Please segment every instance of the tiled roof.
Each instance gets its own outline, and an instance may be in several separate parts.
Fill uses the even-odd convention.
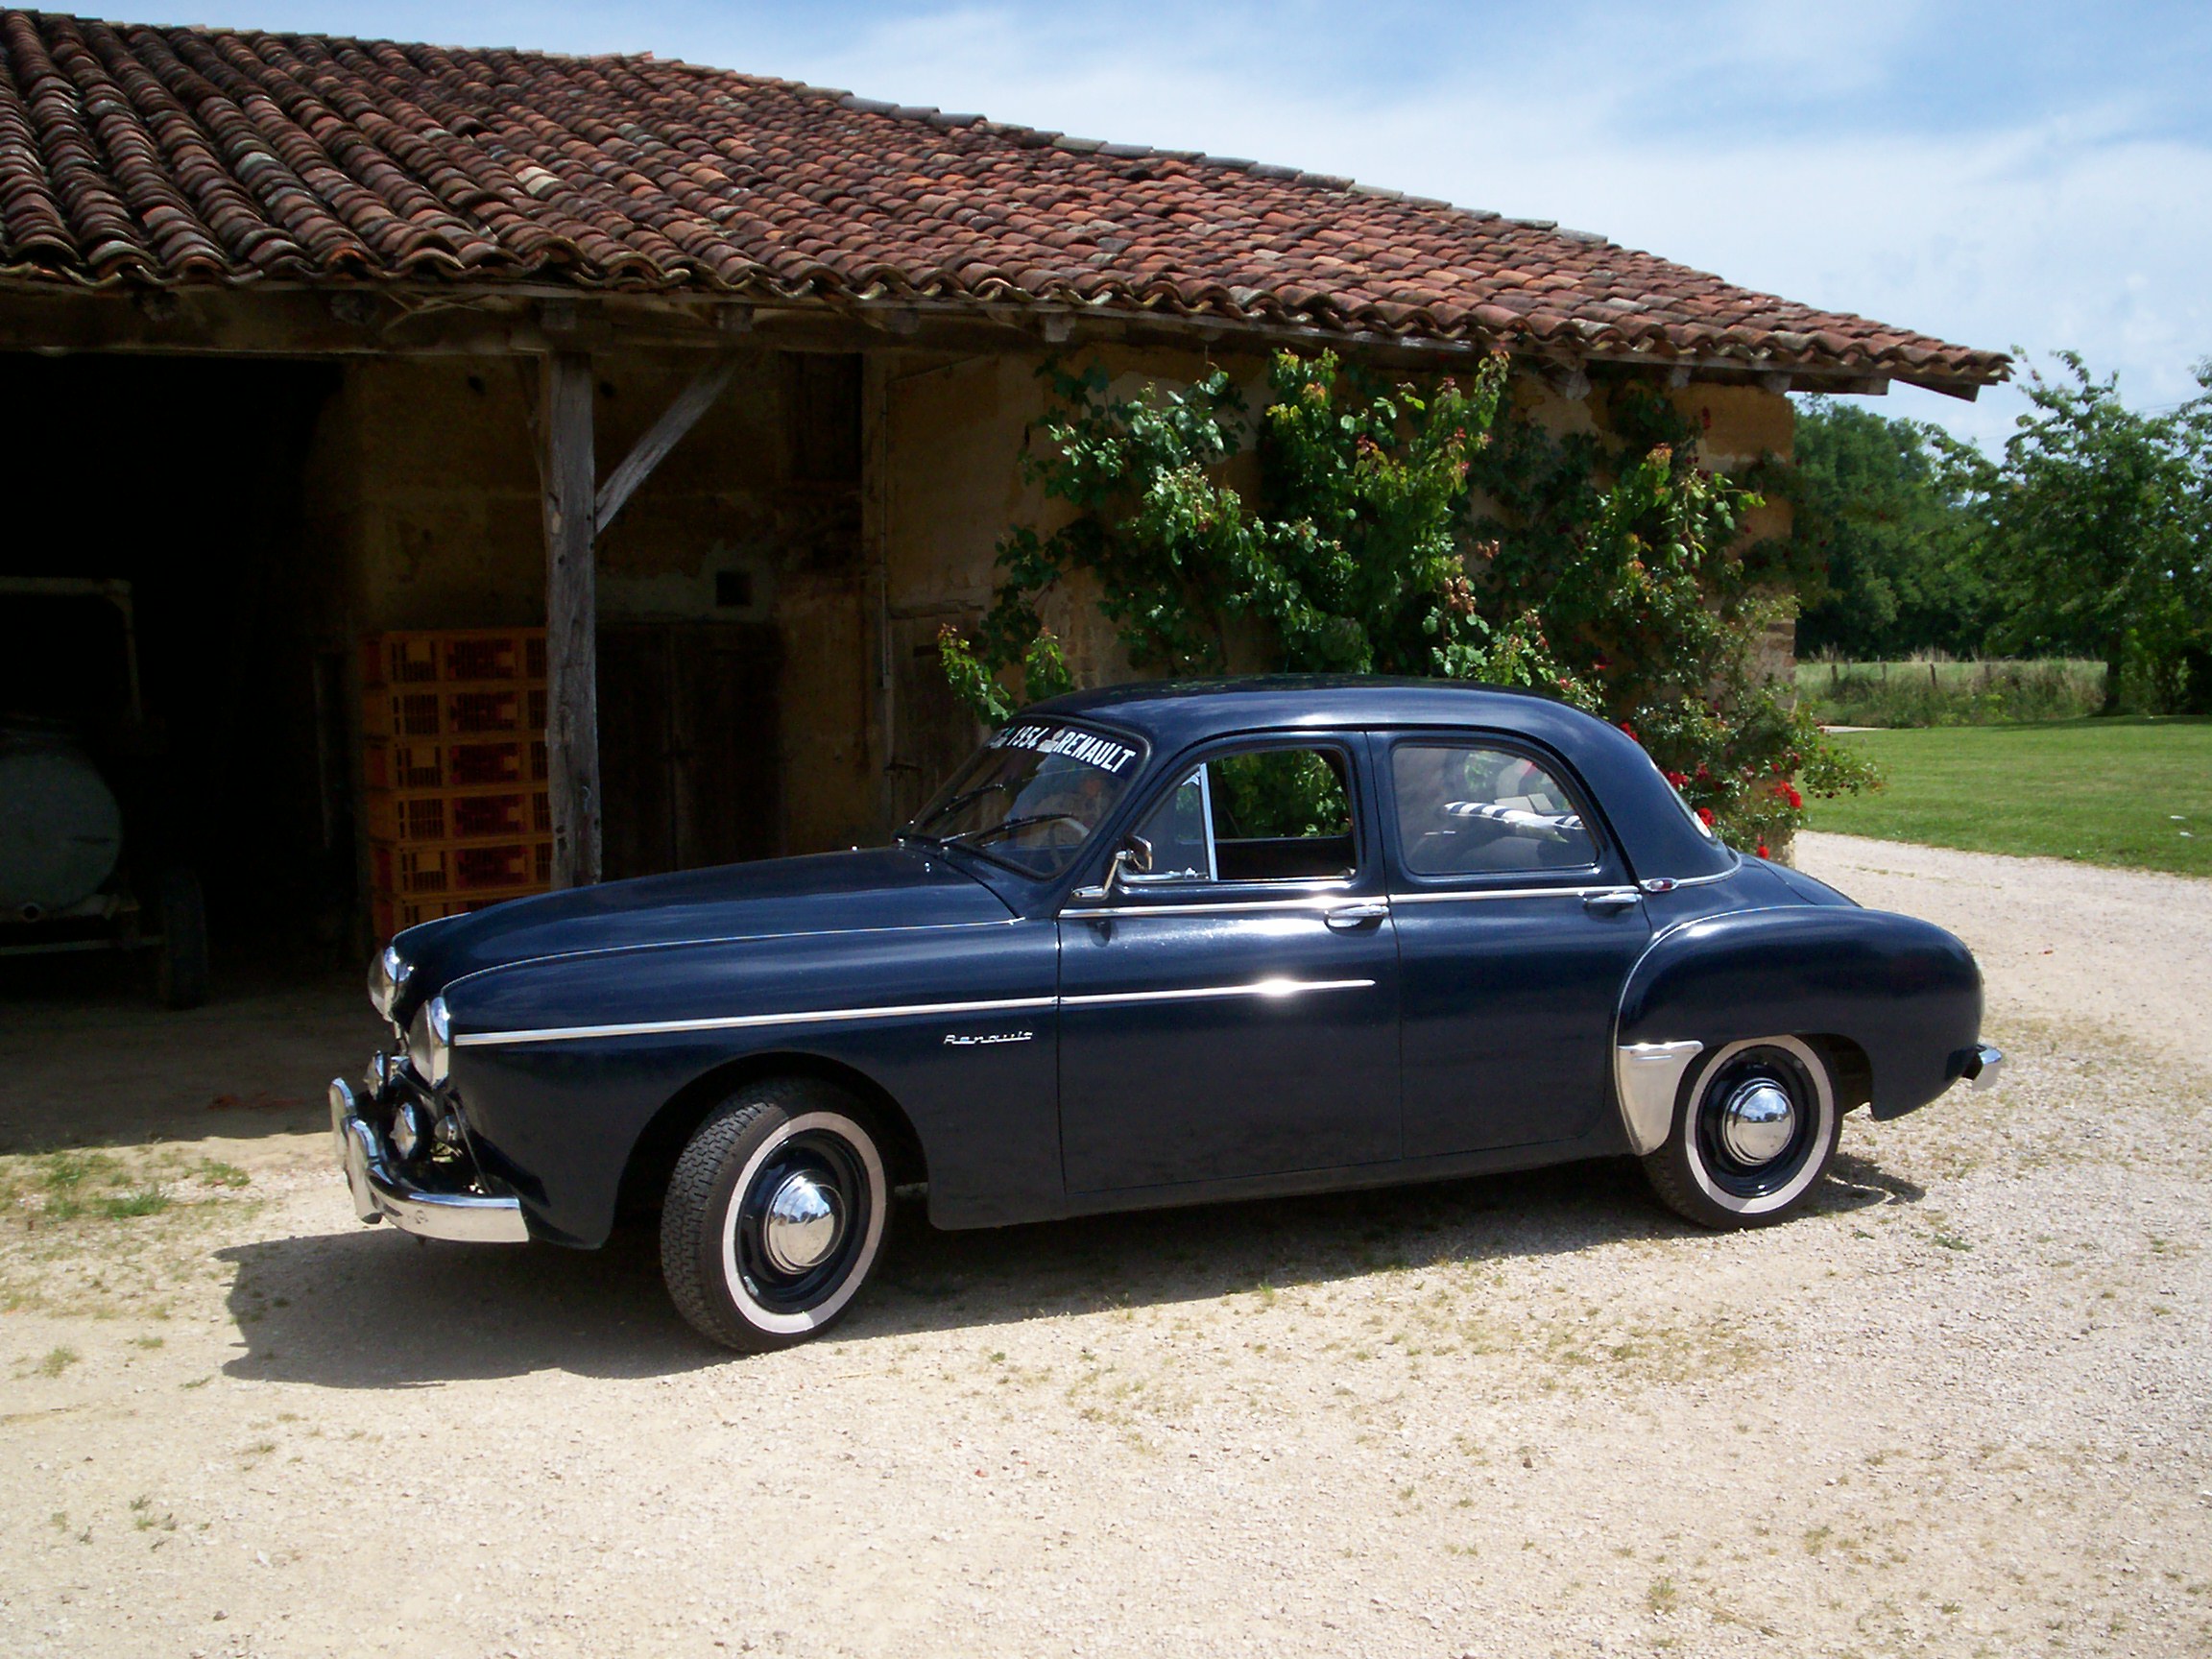
[[[649,57],[568,58],[248,32],[107,24],[48,13],[0,11],[0,285],[312,283],[555,284],[600,290],[1062,305],[1550,350],[1977,383],[2003,377],[2007,358],[1734,287],[1717,277],[1592,236],[1273,166],[1079,139]]]

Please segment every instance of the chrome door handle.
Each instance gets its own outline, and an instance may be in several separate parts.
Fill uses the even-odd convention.
[[[1385,903],[1373,902],[1348,905],[1329,910],[1324,917],[1326,926],[1333,930],[1343,932],[1353,931],[1389,917],[1389,906]]]
[[[1639,896],[1635,891],[1623,889],[1597,892],[1586,895],[1583,900],[1585,909],[1597,913],[1613,913],[1631,907],[1639,902]]]

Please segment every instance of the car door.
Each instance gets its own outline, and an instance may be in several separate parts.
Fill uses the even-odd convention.
[[[1582,786],[1558,757],[1500,733],[1407,733],[1376,739],[1391,822],[1391,900],[1403,968],[1404,1115],[1407,1157],[1441,1155],[1575,1139],[1588,1132],[1609,1101],[1614,1022],[1621,987],[1650,938],[1642,897]]]
[[[1399,1156],[1398,962],[1365,743],[1355,735],[1236,741],[1194,753],[1132,822],[1151,850],[1151,871],[1071,902],[1061,912],[1060,1094],[1064,1169],[1071,1194],[1129,1190],[1375,1163]]]

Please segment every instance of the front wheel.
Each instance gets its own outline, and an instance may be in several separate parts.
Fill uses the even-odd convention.
[[[661,1225],[663,1274],[673,1301],[690,1324],[716,1342],[746,1353],[788,1347],[812,1336],[843,1314],[880,1255],[891,1197],[879,1143],[850,1095],[810,1079],[772,1079],[743,1089],[711,1113],[683,1152],[670,1181]]]
[[[1824,1056],[1797,1036],[1779,1036],[1731,1043],[1706,1057],[1688,1079],[1668,1142],[1642,1160],[1647,1177],[1661,1200],[1688,1219],[1713,1229],[1731,1229],[1777,1223],[1798,1211],[1836,1153],[1840,1124],[1833,1077]]]

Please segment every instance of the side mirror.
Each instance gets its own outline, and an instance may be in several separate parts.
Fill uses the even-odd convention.
[[[1125,837],[1123,844],[1117,854],[1113,868],[1116,876],[1147,875],[1154,870],[1154,848],[1148,839],[1134,832]]]
[[[1110,899],[1125,890],[1132,877],[1148,874],[1153,868],[1154,848],[1144,836],[1131,833],[1114,853],[1102,885],[1075,889],[1071,897],[1088,902]]]
[[[1144,837],[1132,832],[1115,854],[1107,872],[1106,888],[1110,896],[1124,891],[1133,878],[1147,875],[1153,870],[1154,854],[1151,843]]]

